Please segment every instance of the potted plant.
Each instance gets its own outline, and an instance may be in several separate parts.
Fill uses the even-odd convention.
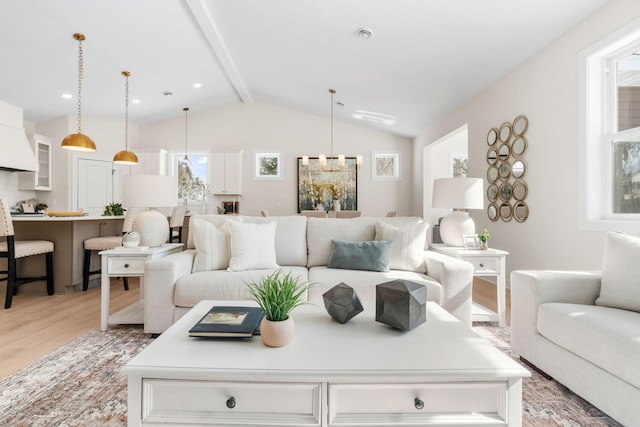
[[[483,231],[483,232],[477,235],[481,243],[480,248],[483,249],[488,249],[488,243],[490,236],[489,232],[485,227]]]
[[[120,216],[124,215],[125,210],[120,203],[117,203],[113,202],[105,206],[105,209],[103,213],[103,216]]]
[[[260,282],[247,284],[249,294],[252,300],[256,301],[265,314],[260,326],[261,337],[264,344],[271,347],[280,347],[289,343],[293,338],[295,330],[293,320],[290,314],[295,307],[307,303],[301,298],[311,285],[300,283],[299,277],[294,277],[291,272],[284,274],[281,270],[277,270],[263,278]]]

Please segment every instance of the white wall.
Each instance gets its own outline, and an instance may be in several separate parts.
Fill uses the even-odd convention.
[[[491,234],[490,246],[510,251],[506,269],[599,269],[602,261],[604,233],[587,231],[578,229],[578,147],[581,142],[578,138],[578,54],[584,48],[640,16],[640,3],[636,0],[615,0],[569,31],[515,69],[467,104],[425,131],[414,142],[414,212],[422,208],[422,151],[424,147],[465,123],[469,126],[469,148],[470,176],[484,177],[486,187],[487,153],[486,133],[492,128],[523,114],[529,118],[529,128],[526,134],[529,144],[525,157],[528,167],[525,179],[530,188],[526,200],[531,210],[526,222],[491,222],[485,212],[472,212],[478,229],[488,228]]]
[[[297,157],[304,155],[317,156],[320,152],[329,155],[329,119],[259,102],[245,104],[240,103],[196,112],[189,111],[188,122],[188,151],[203,149],[213,150],[244,149],[243,166],[243,195],[239,197],[241,214],[259,215],[260,210],[267,210],[273,215],[288,215],[297,213]],[[408,215],[412,212],[411,192],[412,180],[412,141],[408,139],[340,122],[334,120],[334,154],[343,153],[348,156],[359,154],[364,155],[364,162],[358,177],[358,207],[365,215],[378,216],[395,209],[399,214]],[[139,147],[173,150],[184,150],[184,130],[185,120],[182,116],[174,119],[141,126]],[[371,180],[371,150],[401,151],[402,181],[384,182]],[[273,150],[281,152],[284,177],[283,181],[261,181],[253,179],[253,152]],[[210,203],[220,206],[221,201],[232,198],[215,198]]]

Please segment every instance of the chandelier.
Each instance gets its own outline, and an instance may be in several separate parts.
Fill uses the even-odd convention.
[[[362,162],[362,155],[357,155],[355,169],[348,169],[346,166],[346,158],[344,154],[339,154],[335,158],[333,154],[334,143],[333,138],[333,112],[335,89],[329,89],[330,97],[330,154],[328,159],[325,154],[319,154],[318,158],[320,167],[323,172],[337,172],[354,171],[358,172]],[[305,167],[309,165],[309,156],[302,156],[302,163]],[[335,163],[334,160],[337,160],[337,167],[334,167]]]

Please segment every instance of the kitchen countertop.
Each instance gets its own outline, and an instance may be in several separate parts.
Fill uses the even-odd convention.
[[[50,217],[46,215],[16,215],[11,217],[12,222],[33,221],[49,221],[53,222],[60,221],[84,221],[107,220],[113,220],[124,219],[124,216],[110,216],[92,215],[74,216],[54,217]]]

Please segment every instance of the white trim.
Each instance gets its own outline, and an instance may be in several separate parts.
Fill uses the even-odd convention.
[[[630,45],[640,43],[640,18],[581,51],[578,58],[578,111],[579,115],[578,144],[579,162],[578,167],[579,197],[579,229],[598,231],[616,230],[634,233],[640,232],[640,215],[611,215],[609,202],[611,181],[611,162],[609,145],[604,141],[610,141],[613,117],[606,114],[615,98],[615,94],[609,93],[605,80],[604,74],[608,64],[604,63],[609,58],[629,52]]]

